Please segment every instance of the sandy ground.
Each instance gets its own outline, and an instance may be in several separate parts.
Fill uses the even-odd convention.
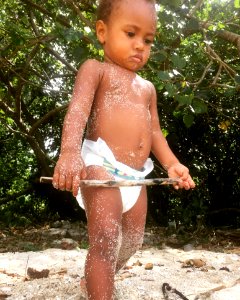
[[[189,300],[197,299],[226,300],[240,300],[240,258],[239,253],[221,253],[202,250],[193,250],[187,251],[165,247],[165,249],[160,249],[151,248],[138,251],[129,261],[126,269],[122,270],[116,277],[116,291],[117,299],[122,300],[151,299],[167,299],[172,300],[184,299],[172,294],[165,298],[163,297],[162,288],[163,283],[167,283],[171,286],[179,291]],[[13,253],[9,252],[0,254],[0,299],[35,299],[54,299],[58,300],[63,299],[84,299],[80,293],[79,282],[84,270],[84,263],[87,251],[80,249],[69,250],[53,249],[35,252],[20,252]],[[48,270],[45,273],[46,278],[34,279],[40,274],[36,271]],[[44,275],[43,271],[40,275],[40,277]]]
[[[240,233],[239,229],[230,231],[222,230],[209,231],[201,230],[201,234],[184,234],[178,235],[160,227],[151,227],[146,229],[143,248],[132,257],[125,268],[118,273],[115,279],[116,291],[116,299],[121,300],[209,300],[240,300]],[[84,264],[87,252],[86,248],[88,243],[86,224],[81,222],[71,223],[67,221],[57,221],[52,224],[47,224],[43,226],[23,228],[0,226],[0,299],[19,300],[79,300],[84,298],[80,290],[80,279],[84,273]],[[162,288],[165,282],[173,288],[168,293],[164,295]],[[180,292],[178,296],[176,290]]]

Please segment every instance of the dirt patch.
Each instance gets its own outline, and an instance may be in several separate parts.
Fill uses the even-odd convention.
[[[202,243],[199,237],[193,240],[193,236],[187,240],[179,237],[175,234],[166,235],[166,229],[156,228],[146,228],[144,247],[131,258],[126,266],[116,277],[116,298],[120,300],[154,299],[159,300],[178,300],[182,299],[197,300],[209,299],[214,300],[240,300],[240,249],[237,244],[238,239],[228,239],[221,233],[221,238],[213,240],[214,235],[206,241],[206,237],[202,237]],[[45,226],[37,228],[19,229],[11,230],[11,234],[2,230],[1,247],[4,253],[0,253],[0,299],[14,299],[18,300],[25,299],[56,299],[84,299],[79,287],[80,279],[84,271],[84,263],[87,251],[80,246],[87,246],[86,225],[81,223],[71,224],[67,222],[61,222],[51,226]],[[233,231],[232,236],[237,237],[238,231]],[[161,291],[164,286],[166,295]],[[25,251],[27,250],[39,250],[37,251]]]

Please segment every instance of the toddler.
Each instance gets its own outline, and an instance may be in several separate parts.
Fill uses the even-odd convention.
[[[155,34],[157,20],[154,0],[100,0],[96,25],[96,31],[97,37],[104,50],[104,63],[91,58],[82,64],[77,75],[72,97],[64,122],[60,156],[55,168],[53,179],[53,184],[56,189],[72,191],[86,212],[88,226],[89,248],[85,268],[85,279],[88,299],[113,300],[114,278],[116,273],[136,251],[142,245],[147,209],[147,195],[145,186],[112,188],[96,187],[86,187],[79,189],[81,179],[107,180],[116,179],[142,179],[153,170],[153,164],[149,156],[151,151],[166,170],[170,178],[180,177],[180,181],[173,187],[177,188],[183,188],[187,190],[195,186],[187,168],[180,163],[169,147],[162,133],[158,117],[156,92],[152,84],[135,73],[147,63]],[[86,136],[82,142],[84,131]]]

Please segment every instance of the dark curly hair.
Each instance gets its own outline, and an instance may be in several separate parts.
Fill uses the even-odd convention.
[[[111,13],[113,9],[121,0],[100,0],[98,1],[97,16],[97,20],[102,20],[105,22],[107,22]],[[147,2],[151,3],[155,5],[155,0],[144,0]],[[133,1],[138,1],[136,0],[130,0]]]

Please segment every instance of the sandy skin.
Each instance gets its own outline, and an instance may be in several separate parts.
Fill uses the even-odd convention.
[[[98,20],[96,24],[96,31],[98,39],[103,46],[105,61],[87,60],[81,67],[77,75],[72,97],[64,122],[61,147],[61,154],[54,171],[53,182],[54,187],[64,190],[72,191],[74,196],[77,195],[81,179],[96,180],[110,180],[114,177],[104,167],[91,165],[86,168],[80,154],[83,135],[86,126],[86,138],[95,141],[100,137],[105,141],[117,160],[134,169],[141,170],[151,151],[168,172],[169,177],[174,178],[179,177],[179,182],[175,184],[175,188],[182,188],[189,189],[195,186],[187,168],[180,163],[169,147],[162,133],[157,110],[157,99],[155,89],[153,85],[139,76],[135,72],[144,66],[148,59],[156,28],[156,15],[154,3],[145,0],[137,1],[130,1],[124,0],[114,5],[110,15],[107,20]],[[114,276],[142,244],[147,210],[147,198],[146,187],[143,186],[136,203],[131,209],[123,214],[123,206],[120,192],[118,188],[87,187],[81,188],[88,222],[89,250],[86,260],[85,271],[86,286],[89,299],[109,300],[113,298],[114,284]]]

